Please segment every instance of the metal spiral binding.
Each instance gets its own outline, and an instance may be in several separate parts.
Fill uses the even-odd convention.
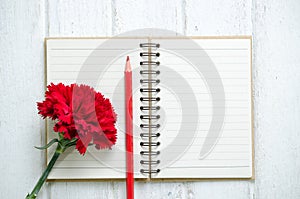
[[[141,70],[140,73],[142,75],[151,74],[155,75],[159,75],[160,73],[160,71],[158,70]]]
[[[146,151],[141,151],[140,154],[144,156],[154,156],[155,155],[156,156],[160,154],[160,151],[150,151],[152,152]]]
[[[142,75],[143,79],[140,80],[141,85],[145,87],[140,88],[140,91],[144,96],[139,99],[144,105],[139,107],[142,112],[146,112],[140,116],[141,122],[140,127],[143,131],[148,130],[148,133],[144,132],[139,135],[144,140],[140,142],[140,145],[143,149],[140,153],[143,158],[146,158],[146,160],[141,160],[140,163],[144,166],[148,166],[148,169],[141,169],[140,172],[144,174],[148,174],[151,179],[151,174],[157,174],[161,170],[152,168],[156,166],[161,162],[155,158],[161,153],[155,149],[160,146],[160,142],[155,140],[160,137],[160,133],[153,132],[160,128],[160,124],[155,123],[160,119],[160,115],[156,113],[161,107],[155,104],[160,101],[160,97],[156,96],[161,90],[161,89],[157,87],[160,82],[157,78],[160,73],[160,71],[156,68],[160,66],[160,61],[154,61],[151,59],[156,59],[161,56],[159,52],[152,52],[152,50],[155,50],[160,47],[160,44],[154,43],[143,43],[139,46],[148,52],[141,52],[140,57],[145,60],[140,62],[141,69],[140,74]],[[153,125],[152,121],[156,121]],[[154,161],[152,157],[156,159]],[[152,78],[154,75],[155,79]],[[146,148],[148,150],[143,150]],[[153,69],[155,66],[155,70]]]
[[[153,102],[158,101],[156,102],[160,101],[160,97],[142,97],[141,96],[140,101],[152,101]]]
[[[159,66],[160,64],[160,62],[158,61],[141,61],[140,64],[141,66],[148,65],[155,66]]]
[[[144,138],[148,138],[149,137],[149,134],[147,133],[142,133],[141,132],[140,137]],[[155,133],[157,134],[151,134],[150,136],[156,138],[160,136],[160,133]]]
[[[160,127],[160,124],[151,124],[153,125],[145,124],[140,124],[140,127],[143,128],[152,128],[150,129],[156,128],[156,129]]]
[[[140,46],[142,48],[159,48],[160,46],[160,44],[154,43],[141,43]]]
[[[141,55],[139,56],[144,57],[149,57],[147,56],[155,57],[159,57],[160,55],[160,53],[153,53],[143,52],[139,54]]]
[[[140,110],[144,111],[142,110],[160,110],[160,106],[150,106],[152,107],[146,106],[142,106],[141,105]]]
[[[152,161],[150,162],[146,160],[141,160],[140,163],[143,164],[147,164],[145,165],[152,164],[159,164],[160,162],[160,160]]]
[[[158,79],[150,79],[152,80],[146,79],[141,79],[140,82],[141,84],[148,83],[146,84],[151,83],[156,83],[156,84],[160,83],[160,80]]]
[[[150,169],[152,170],[145,169],[141,169],[140,172],[146,174],[159,173],[160,171],[160,169]]]
[[[161,145],[160,144],[160,142],[155,142],[151,143],[147,142],[140,142],[140,146],[154,146],[152,147],[157,146]]]
[[[160,88],[150,88],[152,89],[146,88],[142,88],[141,87],[140,92],[144,93],[145,92],[146,93],[151,92],[155,92],[156,93],[160,92]]]
[[[150,115],[152,116],[146,115],[142,115],[141,114],[140,119],[149,119],[147,120],[152,119],[159,119],[160,117],[160,115]]]

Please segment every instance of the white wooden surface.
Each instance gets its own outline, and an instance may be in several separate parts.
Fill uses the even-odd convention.
[[[35,101],[43,100],[44,64],[43,38],[49,36],[111,36],[138,28],[164,28],[188,35],[253,35],[253,60],[254,104],[256,181],[224,181],[136,183],[136,198],[171,199],[175,198],[204,199],[265,199],[300,198],[300,121],[300,22],[300,4],[298,0],[280,0],[276,1],[266,0],[214,0],[210,1],[184,0],[154,0],[150,1],[144,0],[63,0],[1,0],[0,5],[0,119],[0,199],[23,198],[30,191],[44,168],[44,153],[36,150],[32,146],[43,144],[43,122],[37,114]],[[47,199],[68,199],[125,198],[125,182],[56,182],[46,184],[38,198]]]

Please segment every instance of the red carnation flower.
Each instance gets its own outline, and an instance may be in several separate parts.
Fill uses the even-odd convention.
[[[97,149],[109,148],[116,143],[116,135],[117,131],[115,127],[116,115],[111,104],[109,99],[105,98],[101,93],[97,92],[92,88],[86,85],[71,84],[69,87],[61,83],[54,85],[52,82],[47,88],[45,95],[46,99],[42,102],[37,102],[39,113],[44,118],[48,117],[49,118],[57,121],[53,128],[55,132],[62,133],[64,138],[70,140],[77,138],[76,148],[81,154],[85,153],[89,143],[93,143]]]

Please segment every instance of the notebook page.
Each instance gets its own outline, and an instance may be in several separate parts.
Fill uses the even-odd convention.
[[[139,102],[140,95],[139,88],[139,63],[140,59],[139,54],[139,43],[148,41],[144,39],[49,39],[47,41],[47,85],[53,82],[54,84],[61,82],[65,84],[77,83],[90,85],[100,92],[106,97],[110,99],[118,116],[116,125],[117,131],[117,143],[112,148],[112,150],[97,150],[91,145],[84,156],[80,155],[74,148],[67,150],[58,160],[49,176],[49,179],[102,179],[125,178],[126,165],[125,148],[125,125],[124,82],[124,71],[126,56],[129,55],[133,69],[133,89],[134,93],[133,100],[133,105],[139,108]],[[134,146],[135,154],[139,154],[139,119],[140,111],[138,108],[134,108],[134,116],[133,120],[134,124]],[[139,169],[140,156],[135,156],[135,178],[145,178],[140,174]],[[52,130],[53,124],[50,120],[47,128],[48,140],[57,136]],[[54,146],[48,152],[48,160],[52,155]]]
[[[161,101],[157,103],[162,107],[160,111],[161,119],[161,127],[158,131],[161,135],[159,139],[161,145],[155,149],[161,151],[157,158],[162,162],[156,167],[161,170],[154,178],[250,178],[252,174],[252,130],[251,95],[251,41],[249,37],[245,39],[196,39],[192,41],[188,39],[153,39],[152,42],[161,44],[159,51],[161,55],[159,59],[161,64],[159,68],[160,72],[158,76],[161,81],[160,86],[161,90],[160,95]]]

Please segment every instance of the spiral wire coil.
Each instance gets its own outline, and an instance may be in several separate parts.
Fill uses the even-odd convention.
[[[148,175],[147,174],[151,177],[152,174],[156,174],[160,172],[160,169],[152,169],[160,163],[160,160],[155,159],[161,152],[154,149],[160,145],[160,142],[154,140],[160,137],[160,133],[153,132],[160,128],[160,124],[154,123],[156,124],[151,123],[156,120],[156,122],[160,119],[160,115],[156,113],[160,108],[160,106],[154,104],[160,101],[160,97],[152,96],[160,93],[161,89],[157,87],[160,82],[157,76],[161,73],[157,68],[158,68],[161,62],[152,60],[156,59],[161,56],[159,52],[152,52],[152,50],[157,50],[160,46],[160,44],[154,43],[141,43],[140,46],[142,49],[146,49],[149,51],[140,53],[140,57],[145,60],[140,62],[141,69],[140,73],[143,78],[140,80],[141,86],[148,86],[145,88],[141,87],[140,92],[144,95],[140,99],[143,105],[139,107],[141,111],[146,112],[139,116],[142,122],[140,125],[141,130],[148,130],[148,133],[140,133],[140,137],[144,140],[140,142],[140,146],[144,149],[139,153],[142,157],[147,159],[139,161],[141,162],[139,163],[148,169],[140,169],[140,173]],[[144,150],[146,148],[149,150]],[[154,112],[154,114],[151,113]]]

